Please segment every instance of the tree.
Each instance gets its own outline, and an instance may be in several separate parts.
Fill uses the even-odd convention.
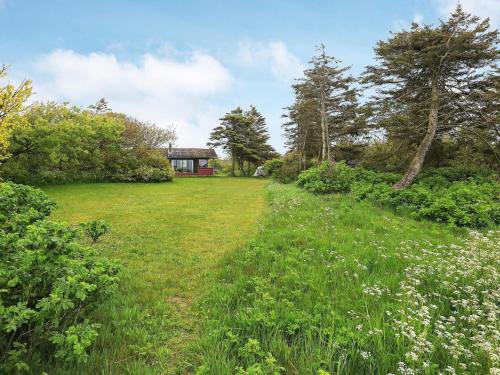
[[[220,119],[221,124],[212,131],[208,145],[212,147],[220,147],[231,156],[232,161],[231,174],[235,174],[236,163],[242,175],[249,175],[251,163],[255,165],[271,158],[275,155],[275,151],[268,143],[269,137],[266,126],[265,119],[257,110],[253,105],[248,111],[244,111],[239,107],[233,110]],[[245,161],[247,164],[247,171],[244,167]]]
[[[322,147],[322,134],[320,126],[319,115],[318,109],[313,100],[304,97],[301,90],[295,85],[293,87],[295,95],[295,103],[286,108],[287,112],[283,117],[289,119],[283,125],[285,144],[291,152],[296,153],[298,158],[298,172],[308,168],[311,159],[321,159]]]
[[[8,157],[8,151],[10,133],[16,126],[20,124],[20,118],[17,116],[21,110],[24,104],[31,95],[32,92],[31,81],[25,80],[17,87],[11,84],[7,84],[4,86],[0,86],[0,161],[1,161]],[[7,67],[3,65],[0,69],[0,79],[7,75]]]
[[[244,113],[251,121],[249,132],[249,136],[247,139],[247,144],[248,154],[246,158],[249,164],[252,163],[256,165],[272,158],[276,155],[276,151],[274,149],[268,142],[270,138],[267,128],[267,125],[265,119],[255,106],[251,105],[249,110]],[[247,174],[251,173],[248,170]]]
[[[124,126],[124,146],[126,149],[143,147],[149,149],[155,149],[167,146],[170,144],[174,144],[177,139],[176,130],[174,126],[161,127],[151,122],[145,122],[124,114],[118,113],[110,113],[106,116],[118,119]]]
[[[109,107],[108,103],[105,98],[102,98],[95,103],[96,104],[90,105],[87,107],[95,114],[103,114],[111,112],[111,110]]]
[[[374,85],[378,90],[371,102],[372,118],[391,135],[401,138],[418,139],[417,150],[405,174],[393,187],[398,188],[409,186],[421,170],[427,153],[436,138],[441,136],[458,137],[462,134],[472,132],[480,124],[485,124],[483,116],[488,105],[485,94],[491,90],[492,80],[488,79],[489,66],[497,60],[498,30],[489,31],[489,19],[482,20],[465,12],[458,6],[447,22],[441,21],[438,26],[412,24],[411,29],[393,34],[387,41],[379,41],[375,49],[378,65],[368,66],[361,81],[369,87]]]
[[[98,115],[80,108],[50,102],[46,103],[34,103],[21,115],[25,126],[14,128],[10,136],[9,154],[13,155],[0,166],[0,173],[2,177],[21,183],[55,183],[76,181],[139,180],[143,181],[154,178],[163,181],[169,178],[170,164],[158,148],[175,139],[175,130],[161,129],[155,125],[139,121],[121,114],[112,114]]]
[[[326,54],[323,43],[317,49],[317,53],[310,62],[311,67],[304,71],[304,78],[300,79],[292,86],[294,91],[296,100],[294,104],[287,108],[289,121],[284,125],[285,135],[288,139],[288,145],[300,154],[301,164],[307,165],[306,159],[317,153],[318,141],[320,146],[319,155],[314,155],[321,160],[335,161],[332,151],[332,144],[338,143],[341,138],[353,132],[355,124],[357,101],[357,90],[353,87],[354,79],[351,75],[347,74],[349,67],[340,67],[340,61]]]

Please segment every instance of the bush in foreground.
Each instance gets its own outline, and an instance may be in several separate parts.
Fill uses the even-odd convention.
[[[47,357],[52,352],[56,358],[66,361],[85,361],[86,352],[96,338],[99,325],[86,319],[86,314],[115,289],[117,282],[117,266],[99,255],[96,250],[77,243],[77,231],[65,224],[50,221],[46,219],[55,205],[42,191],[25,186],[8,183],[0,183],[0,293],[0,372],[5,373],[28,371],[27,358],[33,356]]]

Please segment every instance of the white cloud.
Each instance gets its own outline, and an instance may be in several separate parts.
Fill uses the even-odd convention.
[[[422,15],[417,13],[413,15],[413,18],[411,22],[407,20],[399,18],[394,20],[392,23],[391,27],[391,31],[397,32],[403,30],[409,30],[412,22],[419,24],[422,24],[424,19]]]
[[[461,1],[453,0],[434,0],[441,15],[445,18],[454,10],[458,3],[462,4],[463,9],[470,13],[483,18],[489,17],[491,21],[492,25],[498,26],[500,23],[500,0],[459,0]]]
[[[239,42],[238,49],[238,58],[241,63],[248,66],[263,67],[270,68],[272,74],[280,80],[288,82],[296,78],[301,77],[305,67],[297,57],[290,52],[285,44],[281,41],[270,41],[265,43],[255,41],[247,38]]]
[[[70,50],[56,50],[37,61],[36,66],[38,70],[34,80],[35,100],[45,100],[68,101],[73,104],[86,106],[95,102],[102,97],[106,98],[114,111],[123,112],[143,120],[153,121],[160,126],[172,124],[176,125],[179,138],[178,146],[204,146],[211,129],[217,124],[218,112],[210,100],[213,95],[226,91],[232,83],[232,78],[229,72],[218,60],[207,54],[195,51],[186,59],[159,58],[149,54],[143,55],[140,63],[120,62],[112,53],[100,53],[80,54]]]
[[[423,16],[417,13],[417,14],[414,15],[412,23],[413,22],[418,24],[422,24],[423,20]]]

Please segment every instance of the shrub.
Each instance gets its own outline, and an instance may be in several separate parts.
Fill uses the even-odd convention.
[[[379,183],[383,182],[392,183],[398,181],[399,175],[392,173],[379,173],[371,171],[358,167],[353,168],[348,166],[343,162],[332,164],[328,162],[324,162],[319,165],[302,172],[300,174],[297,182],[298,186],[305,188],[315,194],[340,193],[346,193],[350,192],[353,184],[357,181],[364,181],[374,183]]]
[[[171,167],[167,168],[162,168],[147,166],[141,166],[137,168],[126,173],[120,174],[113,177],[112,180],[116,182],[165,182],[172,181],[175,173]]]
[[[500,223],[500,208],[499,185],[494,177],[483,171],[455,168],[447,168],[431,170],[418,179],[416,183],[405,189],[393,189],[391,185],[398,180],[399,175],[391,173],[381,173],[367,170],[359,167],[351,168],[340,162],[332,166],[327,163],[322,163],[318,167],[312,168],[301,173],[297,182],[299,186],[315,194],[344,193],[350,193],[358,200],[368,200],[380,206],[401,210],[409,211],[412,216],[418,219],[426,219],[460,226],[481,227],[490,227]],[[463,181],[455,180],[461,178],[467,179]]]
[[[439,222],[448,223],[459,226],[482,227],[490,227],[500,223],[500,206],[498,194],[498,182],[478,183],[474,180],[453,182],[448,186],[434,185],[430,186],[420,183],[413,185],[408,188],[397,190],[386,184],[374,184],[367,182],[357,182],[353,184],[352,195],[359,200],[368,200],[381,206],[398,210],[405,209],[409,210],[412,216],[419,219],[426,219]]]
[[[82,224],[86,234],[91,238],[92,242],[93,243],[97,242],[100,237],[105,234],[108,233],[110,228],[106,221],[102,220],[103,219],[99,219],[97,220],[92,220]]]
[[[10,182],[0,183],[0,229],[5,233],[24,231],[28,225],[43,219],[50,214],[55,205],[46,195],[43,191],[23,185],[18,185]]]
[[[267,161],[264,165],[267,172],[277,181],[281,183],[290,183],[296,181],[299,173],[298,168],[298,159],[296,154],[290,151],[281,158],[277,158]]]
[[[45,354],[54,352],[56,358],[71,361],[85,361],[87,356],[86,352],[97,335],[98,324],[88,321],[84,316],[114,290],[117,282],[117,266],[99,255],[96,250],[77,243],[77,231],[65,224],[48,221],[47,217],[55,205],[41,190],[9,183],[1,183],[0,188],[0,294],[0,373],[18,372],[29,369],[24,359],[37,352]]]
[[[277,174],[283,165],[283,160],[279,158],[273,158],[275,159],[268,160],[264,162],[264,169],[267,174],[272,176]]]
[[[432,181],[437,180],[441,181],[444,185],[448,185],[452,182],[457,181],[462,181],[470,179],[473,179],[477,181],[490,181],[494,180],[494,176],[490,170],[486,169],[475,168],[464,166],[454,166],[450,167],[431,168],[420,174],[416,180],[416,182],[420,182],[429,185],[433,185]]]

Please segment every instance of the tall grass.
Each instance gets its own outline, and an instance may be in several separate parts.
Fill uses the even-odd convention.
[[[465,230],[427,222],[419,222],[340,196],[314,196],[290,186],[273,185],[268,188],[272,211],[261,224],[259,234],[243,249],[226,258],[217,285],[202,306],[206,321],[204,333],[200,340],[203,351],[197,374],[380,374],[483,373],[494,372],[499,365],[498,332],[500,249],[498,245],[498,232],[468,234]]]

